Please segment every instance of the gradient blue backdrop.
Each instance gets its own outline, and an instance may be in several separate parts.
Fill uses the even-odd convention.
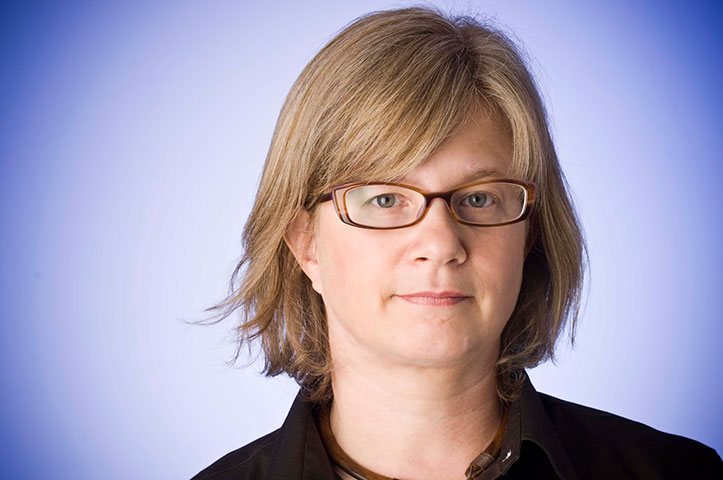
[[[297,387],[286,379],[263,380],[256,367],[234,370],[223,363],[233,354],[229,322],[210,328],[186,326],[226,292],[227,279],[240,252],[240,238],[279,108],[292,82],[312,55],[339,29],[361,13],[408,4],[358,0],[351,5],[327,0],[300,2],[107,2],[3,3],[0,9],[0,211],[2,267],[0,274],[0,478],[71,478],[75,479],[188,478],[217,457],[280,425]],[[721,451],[723,447],[721,286],[723,229],[721,225],[722,16],[712,2],[558,2],[469,1],[437,3],[444,8],[485,13],[508,26],[526,48],[547,101],[558,149],[588,235],[591,262],[590,289],[575,350],[562,349],[559,363],[532,370],[533,381],[540,390],[639,420],[662,430],[694,437]]]

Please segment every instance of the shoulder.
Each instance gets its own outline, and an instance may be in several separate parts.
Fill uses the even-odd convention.
[[[314,413],[314,405],[304,400],[301,395],[297,395],[285,420],[281,427],[273,432],[227,454],[196,475],[192,480],[213,480],[308,479],[334,479],[334,473],[315,424]]]
[[[581,468],[610,470],[611,465],[624,477],[651,478],[666,478],[693,477],[697,474],[723,473],[723,463],[715,450],[697,441],[677,435],[662,432],[644,424],[613,414],[559,399],[545,394],[540,394],[540,398],[549,418],[576,467],[583,463],[588,466]]]
[[[197,474],[192,480],[233,480],[256,479],[264,477],[271,468],[275,440],[279,433],[279,429],[225,455]]]

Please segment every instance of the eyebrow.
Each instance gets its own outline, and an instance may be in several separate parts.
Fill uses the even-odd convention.
[[[481,167],[470,172],[465,176],[460,178],[457,184],[460,185],[471,183],[476,180],[480,180],[490,178],[507,178],[506,174],[494,169]],[[405,183],[406,179],[406,175],[395,182],[392,179],[392,183]],[[388,183],[384,180],[378,180],[376,181],[370,181],[365,183]]]
[[[494,169],[483,168],[479,168],[474,170],[461,179],[461,183],[466,183],[473,180],[491,177],[505,178],[505,174],[502,173]]]

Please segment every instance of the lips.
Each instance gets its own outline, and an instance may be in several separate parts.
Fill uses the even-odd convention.
[[[410,294],[398,295],[398,297],[407,302],[418,305],[437,306],[443,306],[454,305],[469,299],[473,297],[462,294],[463,293],[449,291],[439,292],[426,291],[424,292],[417,292]]]

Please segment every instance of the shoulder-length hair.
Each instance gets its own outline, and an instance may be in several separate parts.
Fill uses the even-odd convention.
[[[525,61],[513,42],[497,29],[466,16],[449,17],[429,9],[413,8],[373,13],[357,19],[333,38],[307,65],[290,90],[277,123],[254,204],[243,233],[244,253],[231,278],[231,292],[225,300],[209,309],[222,319],[239,309],[242,318],[237,328],[239,350],[259,339],[265,359],[264,373],[271,376],[286,372],[300,384],[303,394],[311,401],[322,402],[331,398],[331,364],[324,304],[284,242],[284,234],[300,208],[313,212],[319,198],[337,184],[368,179],[395,180],[422,163],[440,144],[462,126],[470,115],[482,110],[495,115],[513,141],[512,172],[516,177],[536,182],[539,190],[529,224],[528,253],[517,303],[501,337],[500,354],[496,365],[498,397],[512,402],[520,391],[526,369],[553,357],[556,343],[567,323],[572,341],[579,309],[585,263],[585,242],[550,135],[543,103]]]

